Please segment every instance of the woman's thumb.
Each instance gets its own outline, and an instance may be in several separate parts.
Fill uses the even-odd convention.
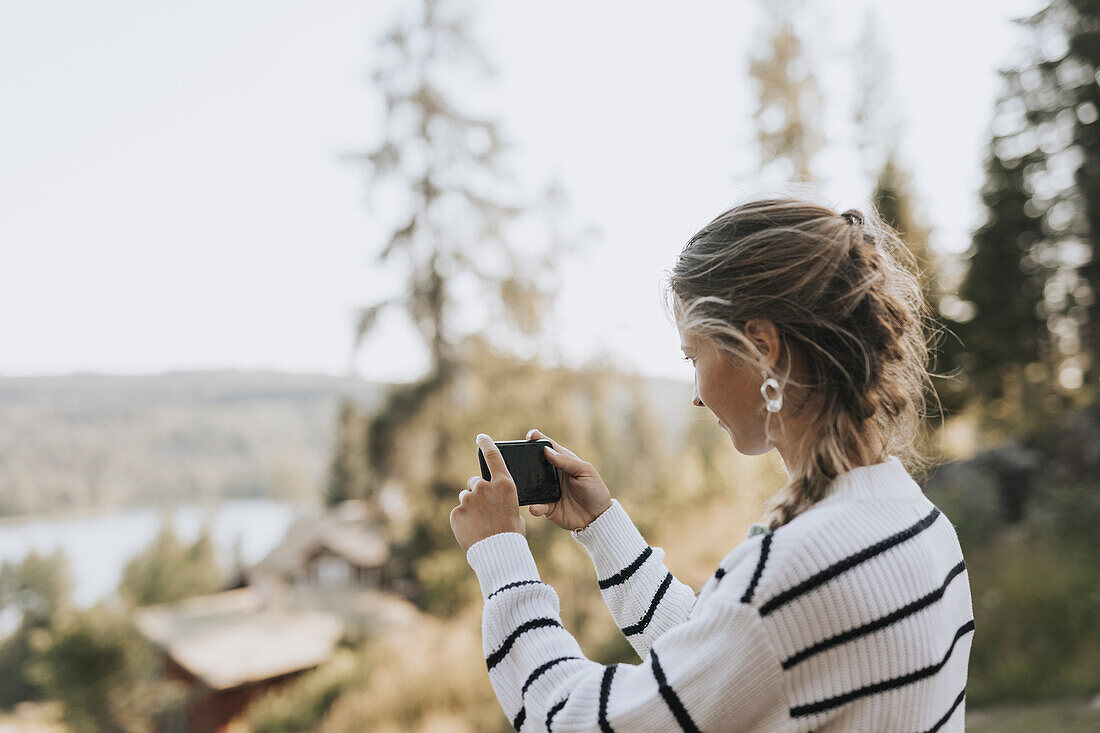
[[[571,473],[575,473],[581,468],[580,464],[583,463],[579,459],[561,452],[556,451],[552,448],[548,446],[543,451],[550,463]]]

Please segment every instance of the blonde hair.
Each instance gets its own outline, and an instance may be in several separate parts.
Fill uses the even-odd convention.
[[[833,478],[854,468],[852,460],[868,447],[899,458],[910,472],[921,473],[930,464],[915,447],[925,412],[925,387],[935,394],[928,372],[929,350],[924,323],[933,316],[921,288],[915,259],[897,234],[872,207],[868,216],[853,208],[840,214],[826,206],[786,197],[760,199],[734,207],[714,219],[689,239],[665,280],[665,301],[678,327],[711,340],[721,350],[777,378],[781,390],[793,383],[804,399],[782,410],[784,416],[796,417],[812,404],[817,407],[801,440],[808,452],[798,475],[791,474],[766,509],[764,522],[774,530],[824,497]],[[786,360],[774,370],[742,330],[749,319],[766,319],[776,325]],[[791,370],[793,351],[797,351],[805,382],[797,382]],[[764,432],[772,438],[768,412]]]

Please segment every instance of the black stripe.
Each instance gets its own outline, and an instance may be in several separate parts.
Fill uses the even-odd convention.
[[[581,659],[581,657],[575,656],[563,656],[545,663],[533,671],[528,677],[521,690],[521,698],[525,695],[526,691],[535,680],[548,670],[560,662],[572,659]]]
[[[651,649],[650,654],[653,672],[661,694],[683,731],[701,733],[692,720],[675,692],[668,684],[655,651]]]
[[[606,589],[612,586],[623,582],[631,576],[645,561],[652,554],[653,548],[648,545],[631,564],[619,572],[612,576],[603,580],[598,580],[598,587],[601,589]]]
[[[931,526],[940,513],[939,508],[934,508],[927,516],[911,526],[879,542],[837,562],[791,588],[780,593],[762,605],[758,611],[764,617],[789,602],[823,584],[845,571],[911,538]]]
[[[965,696],[965,686],[948,710],[933,727],[928,730],[927,733],[934,733],[942,728],[950,718],[955,711],[962,702]]]
[[[669,587],[673,577],[670,571],[669,571],[659,587],[647,611],[640,621],[635,624],[622,629],[623,633],[628,636],[640,633],[648,626],[655,612],[657,606]]]
[[[759,559],[749,585],[746,590],[741,599],[742,604],[751,602],[756,587],[762,574],[768,555],[771,542],[773,537],[773,533],[766,533],[762,541]]]
[[[605,669],[601,684],[598,718],[600,729],[603,733],[614,733],[613,729],[607,721],[607,705],[612,678],[618,665],[608,665]]]
[[[960,627],[956,633],[944,657],[941,661],[902,676],[885,680],[820,701],[790,708],[790,717],[798,717],[810,715],[828,710],[859,698],[904,686],[928,677],[936,673],[946,664],[958,641],[966,633],[974,630],[974,621],[970,620]]]
[[[561,627],[560,622],[553,618],[546,617],[531,620],[524,623],[511,633],[497,651],[492,653],[486,660],[488,669],[491,671],[505,656],[518,636],[527,631],[532,629],[550,626],[556,626]]]
[[[499,588],[491,593],[486,600],[490,599],[498,593],[511,588],[524,585],[542,583],[541,580],[529,580],[522,580],[509,583]]]
[[[531,673],[524,684],[521,690],[521,700],[530,685],[540,676],[546,671],[560,662],[572,659],[581,659],[581,657],[573,656],[564,656],[552,660],[543,664]],[[524,705],[513,720],[512,724],[515,730],[519,731],[526,717],[526,710]]]
[[[548,733],[551,729],[551,722],[553,718],[557,713],[566,703],[569,697],[568,695],[549,710],[547,715],[546,726]]]
[[[782,668],[786,670],[818,653],[881,629],[909,616],[941,599],[951,581],[965,569],[964,561],[960,561],[950,571],[941,585],[937,589],[906,605],[882,617],[827,638],[796,653],[782,662]]]

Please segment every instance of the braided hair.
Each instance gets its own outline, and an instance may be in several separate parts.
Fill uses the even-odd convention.
[[[895,231],[872,209],[867,217],[856,208],[837,214],[832,208],[793,198],[767,198],[739,205],[716,217],[688,240],[666,280],[666,302],[678,327],[710,339],[730,356],[753,363],[757,373],[774,371],[743,332],[749,319],[767,319],[777,326],[787,365],[776,375],[781,389],[790,384],[802,398],[783,410],[782,419],[811,411],[801,443],[806,458],[797,474],[791,474],[766,509],[764,522],[774,530],[826,496],[833,478],[851,469],[860,455],[878,456],[880,462],[895,454],[912,474],[924,473],[930,463],[915,446],[925,414],[925,388],[934,394],[928,372],[929,350],[926,328],[934,323],[919,282],[916,260]],[[799,372],[791,368],[793,352],[798,353]],[[772,414],[768,412],[764,427],[769,439]]]

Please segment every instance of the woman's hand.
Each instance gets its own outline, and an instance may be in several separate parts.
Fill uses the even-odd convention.
[[[450,512],[450,523],[456,539],[464,551],[477,542],[497,533],[512,531],[526,535],[525,521],[519,510],[517,490],[499,449],[488,435],[478,434],[476,441],[484,456],[492,478],[488,482],[479,475],[469,477],[467,487],[459,493],[459,504]]]
[[[583,461],[573,453],[536,429],[531,429],[526,436],[528,440],[545,440],[550,442],[554,449],[544,448],[543,452],[551,464],[559,470],[561,489],[561,497],[559,501],[549,504],[534,504],[529,507],[532,516],[543,516],[564,529],[583,529],[611,505],[610,493],[599,474],[591,463]]]

